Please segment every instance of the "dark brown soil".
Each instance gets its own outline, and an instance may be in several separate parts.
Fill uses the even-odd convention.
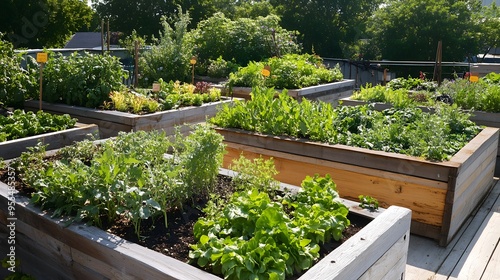
[[[185,204],[182,209],[178,209],[168,214],[168,227],[166,227],[163,217],[154,220],[149,219],[141,222],[141,235],[139,239],[135,233],[133,226],[125,221],[119,221],[110,225],[103,225],[103,229],[124,239],[141,245],[184,262],[189,262],[188,256],[190,248],[190,244],[196,243],[193,233],[193,226],[197,219],[203,215],[202,210],[206,202],[202,200],[197,200],[190,204]],[[342,240],[323,244],[320,251],[320,259],[328,254],[350,237],[355,234],[371,221],[355,214],[350,214],[348,217],[352,224],[344,231],[344,236]],[[219,176],[217,191],[224,198],[232,189],[230,178],[223,176]],[[29,196],[32,190],[23,187],[18,181],[16,185],[21,193]],[[6,172],[0,170],[0,181],[6,182],[7,178]],[[301,275],[294,275],[291,279],[296,279]]]

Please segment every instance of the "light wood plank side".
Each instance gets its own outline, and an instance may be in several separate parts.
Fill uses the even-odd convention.
[[[483,177],[491,182],[489,185],[493,184],[494,177],[493,175],[496,163],[496,154],[492,153],[492,150],[489,150],[489,153],[477,158],[477,159],[467,170],[463,170],[458,175],[455,190],[456,199],[460,197],[469,190],[471,185],[474,186],[478,181],[484,178],[478,179],[478,177]]]
[[[401,167],[400,172],[407,173],[410,175],[384,171],[374,168],[369,168],[361,166],[343,163],[306,156],[298,155],[251,146],[230,142],[225,142],[227,153],[224,159],[224,166],[228,166],[243,153],[253,158],[262,155],[267,158],[282,158],[294,161],[329,167],[373,176],[395,181],[403,181],[412,184],[445,190],[448,190],[448,183],[436,180],[432,180],[418,177],[411,175],[413,170],[410,166]],[[298,178],[296,185],[300,185],[302,178]],[[287,166],[283,164],[282,169],[286,170]]]
[[[460,169],[467,170],[468,166],[473,164],[477,157],[485,156],[484,151],[491,150],[486,156],[488,156],[494,150],[498,149],[499,128],[486,127],[475,137],[470,141],[457,153],[450,159],[450,162],[455,162],[460,163]]]
[[[72,144],[75,141],[80,141],[87,138],[89,134],[98,135],[98,126],[94,124],[87,124],[77,123],[75,127],[60,131],[47,133],[42,134],[8,141],[0,142],[0,157],[4,159],[10,159],[18,157],[23,152],[27,151],[27,147],[37,146],[38,141],[48,145],[48,149],[53,149],[60,148],[64,146]]]
[[[494,163],[490,162],[490,167],[487,169],[483,169],[475,179],[469,186],[467,190],[461,193],[460,197],[455,196],[455,200],[453,204],[450,227],[449,229],[448,240],[450,240],[459,229],[463,223],[476,208],[479,207],[482,202],[493,186],[493,169]],[[482,169],[478,169],[479,172]]]
[[[329,254],[313,267],[306,272],[300,279],[315,280],[342,279],[357,279],[360,277],[396,243],[407,234],[410,225],[411,215],[411,210],[395,206],[391,206],[383,213],[379,216],[380,222],[371,222],[366,226],[356,235],[361,237],[355,240],[352,238],[349,239],[335,250],[335,254]]]
[[[395,205],[405,207],[412,210],[412,219],[427,224],[437,226],[441,226],[444,208],[446,189],[426,186],[419,183],[432,184],[433,182],[425,180],[412,182],[413,179],[397,174],[389,174],[376,170],[369,175],[362,173],[367,169],[359,169],[355,171],[350,171],[328,166],[328,161],[322,161],[318,164],[308,163],[305,157],[293,156],[293,160],[279,157],[280,156],[290,157],[285,154],[274,154],[273,159],[277,170],[280,172],[275,178],[279,181],[294,185],[300,185],[304,178],[316,174],[323,176],[329,173],[336,183],[341,197],[357,201],[359,195],[369,195],[378,199],[382,207],[386,208],[391,205]],[[247,150],[243,151],[231,148],[232,143],[231,146],[226,147],[227,153],[224,160],[224,167],[228,168],[234,159],[239,158],[242,151],[247,158],[257,158],[263,154],[265,159],[270,157],[265,150],[260,150],[256,153]],[[379,175],[375,175],[378,171]]]
[[[53,113],[58,114],[68,114],[76,118],[83,117],[87,118],[98,119],[115,123],[120,123],[128,125],[132,125],[136,121],[134,120],[138,115],[123,112],[108,110],[101,110],[70,105],[42,102],[42,107],[44,111]],[[27,110],[36,111],[39,109],[38,101],[31,100],[29,101],[25,101],[24,105]]]
[[[217,131],[224,136],[226,142],[234,143],[293,154],[332,161],[336,162],[381,170],[395,173],[406,174],[422,178],[447,182],[450,168],[456,168],[460,166],[460,163],[454,162],[432,162],[419,158],[401,154],[377,151],[337,144],[333,145],[308,141],[304,139],[293,139],[285,137],[279,137],[259,134],[241,130],[216,128]]]

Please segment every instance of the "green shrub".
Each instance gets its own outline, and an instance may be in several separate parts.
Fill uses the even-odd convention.
[[[166,18],[162,18],[161,24],[164,30],[160,33],[160,37],[151,48],[143,53],[139,60],[139,67],[140,75],[139,85],[143,87],[150,87],[152,83],[160,79],[167,81],[173,80],[177,80],[185,82],[190,80],[191,76],[191,70],[190,59],[193,54],[193,48],[191,43],[187,39],[187,30],[190,19],[188,13],[183,14],[180,9],[172,28]]]
[[[48,61],[45,66],[43,80],[43,100],[53,103],[60,103],[77,106],[82,106],[92,108],[96,108],[102,106],[104,102],[109,100],[110,91],[119,90],[124,87],[123,82],[123,78],[127,76],[118,58],[113,56],[86,53],[80,54],[75,52],[68,56],[64,56],[59,53],[50,52]]]
[[[11,43],[2,39],[3,35],[1,32],[0,35],[0,106],[11,106],[19,108],[23,106],[23,103],[26,97],[34,92],[37,93],[37,78],[38,68],[34,59],[30,56],[23,57],[22,53],[15,53],[13,46]],[[25,68],[22,67],[23,62],[26,64]]]
[[[298,33],[281,28],[279,24],[280,18],[275,15],[271,15],[254,19],[246,18],[241,18],[234,20],[227,18],[221,13],[216,13],[211,17],[199,23],[196,29],[190,32],[190,37],[195,47],[194,52],[197,56],[200,63],[208,67],[208,60],[216,60],[220,57],[226,61],[231,61],[239,65],[246,65],[251,61],[259,61],[274,56],[278,56],[289,53],[300,53],[301,47],[295,39]]]

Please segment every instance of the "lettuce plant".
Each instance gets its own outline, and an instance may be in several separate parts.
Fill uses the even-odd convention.
[[[342,236],[342,231],[351,224],[347,218],[348,208],[340,202],[335,184],[329,176],[321,177],[317,176],[305,178],[302,184],[302,191],[278,200],[271,199],[267,193],[254,188],[239,192],[235,192],[228,201],[216,207],[212,206],[205,210],[207,215],[197,221],[194,227],[194,234],[198,242],[191,247],[190,258],[200,266],[210,268],[213,272],[221,274],[227,279],[281,279],[310,268],[319,257],[320,245],[332,239],[339,240]]]

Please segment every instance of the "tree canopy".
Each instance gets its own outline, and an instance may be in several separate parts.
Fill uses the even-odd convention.
[[[78,0],[40,0],[36,1],[22,0],[6,0],[3,3],[0,13],[0,30],[6,34],[6,38],[13,44],[15,48],[41,48],[62,47],[72,34],[78,31],[87,31],[92,20],[93,10],[87,5],[86,1]]]
[[[181,9],[190,13],[189,30],[193,30],[217,13],[222,13],[228,19],[235,22],[243,18],[255,19],[272,15],[277,18],[281,29],[297,31],[300,35],[297,39],[305,52],[318,54],[323,57],[358,59],[417,60],[434,60],[439,40],[443,43],[443,61],[463,61],[467,56],[489,51],[490,47],[498,46],[500,39],[500,8],[496,6],[482,7],[480,0],[438,0],[434,1],[418,0],[265,0],[179,0],[172,1],[156,0],[92,0],[92,9],[88,6],[86,0],[5,0],[0,13],[0,30],[16,48],[62,47],[72,33],[79,31],[88,31],[100,25],[101,20],[109,21],[111,31],[116,31],[125,36],[135,35],[142,38],[157,37],[163,29],[162,18],[173,19]]]
[[[433,1],[411,0],[386,0],[383,6],[375,12],[370,23],[369,29],[372,35],[372,43],[378,46],[382,58],[390,60],[418,60],[431,61],[435,59],[438,42],[442,41],[443,48],[442,52],[444,61],[463,61],[469,54],[477,54],[479,43],[477,35],[478,25],[472,20],[474,14],[479,12],[481,7],[480,2],[475,0],[437,0]]]
[[[322,56],[329,57],[345,57],[342,44],[350,44],[362,38],[365,28],[365,23],[382,0],[360,0],[356,1],[348,0],[318,0],[314,1],[304,0],[270,0],[270,2],[275,8],[277,13],[282,19],[282,26],[289,30],[296,30],[303,34],[303,44],[306,52],[314,52]]]

